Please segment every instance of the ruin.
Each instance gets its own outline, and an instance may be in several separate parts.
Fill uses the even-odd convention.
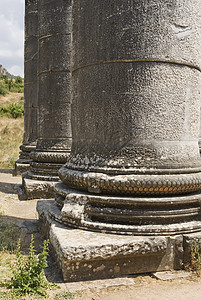
[[[71,102],[70,95],[70,58],[71,26],[71,2],[62,0],[52,1],[43,0],[38,2],[38,14],[39,30],[38,45],[39,49],[38,64],[38,129],[36,149],[31,154],[32,161],[30,165],[30,171],[23,174],[22,192],[19,196],[26,199],[39,198],[51,198],[54,194],[54,185],[59,179],[58,174],[58,170],[66,161],[69,155],[71,144],[71,134],[70,111]]]
[[[188,260],[192,239],[200,239],[201,221],[201,162],[198,144],[200,117],[200,95],[201,83],[199,46],[201,41],[200,26],[200,1],[148,1],[114,1],[110,6],[106,0],[99,1],[79,0],[73,2],[72,17],[72,63],[71,67],[72,81],[72,144],[71,153],[66,163],[58,172],[62,182],[56,184],[56,201],[38,201],[38,210],[41,221],[49,236],[60,265],[65,281],[87,280],[160,270],[179,269]]]
[[[38,50],[38,0],[29,0],[25,2],[25,37],[24,50],[25,54],[24,59],[24,72],[25,76],[24,81],[24,132],[23,143],[20,147],[21,150],[19,158],[15,164],[15,175],[20,174],[24,172],[29,170],[30,164],[31,159],[30,154],[36,147],[37,135],[37,115],[38,95],[37,72]]]
[[[153,0],[150,6],[145,8],[143,3],[132,4],[128,1],[120,6],[120,1],[111,7],[103,4],[87,9],[90,5],[88,0],[81,4],[78,0],[74,5],[74,15],[80,15],[73,25],[72,92],[72,113],[73,141],[71,154],[65,166],[60,169],[59,174],[62,181],[66,186],[73,189],[67,192],[61,186],[61,193],[66,195],[66,200],[62,209],[64,223],[72,226],[116,233],[135,234],[161,234],[187,232],[200,229],[201,212],[200,207],[201,162],[198,144],[200,115],[200,87],[201,77],[200,73],[199,34],[199,21],[196,17],[197,8],[191,4],[187,5],[182,2],[157,4]],[[185,24],[185,29],[181,26],[174,24]],[[58,194],[60,189],[57,185]]]

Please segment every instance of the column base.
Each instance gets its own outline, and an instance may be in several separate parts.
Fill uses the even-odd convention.
[[[41,224],[41,228],[49,239],[63,275],[64,281],[68,282],[119,277],[123,275],[143,273],[176,269],[181,269],[183,266],[183,238],[181,234],[174,237],[166,236],[154,236],[150,237],[140,236],[136,237],[110,234],[98,233],[77,229],[70,228],[53,220],[51,216],[55,216],[56,219],[61,221],[61,214],[54,200],[43,200],[38,202],[37,209]]]
[[[18,190],[18,196],[20,200],[28,200],[35,199],[48,198],[46,199],[54,198],[54,185],[60,181],[58,174],[58,170],[62,167],[63,163],[45,162],[37,162],[32,160],[30,164],[30,168],[28,172],[24,173],[22,177],[22,186]],[[54,156],[52,156],[55,160],[55,153],[49,153]],[[67,154],[60,153],[62,157]],[[47,153],[45,151],[45,155],[42,151],[46,158]],[[32,156],[36,155],[33,151]],[[41,154],[39,151],[37,155]]]
[[[89,230],[116,234],[131,235],[171,235],[196,232],[201,230],[201,207],[200,209],[201,194],[197,193],[186,195],[179,195],[159,197],[134,197],[107,195],[92,194],[67,188],[65,184],[59,183],[55,186],[56,194],[56,201],[61,210],[62,223],[72,227]]]
[[[27,172],[29,170],[30,166],[30,160],[21,159],[19,158],[15,163],[15,168],[13,173],[13,177],[14,176],[22,175],[22,173]]]
[[[58,181],[50,180],[52,181],[44,180],[47,178],[43,178],[43,180],[36,180],[29,177],[28,173],[24,173],[22,177],[22,185],[18,186],[18,196],[20,200],[25,200],[40,199],[44,198],[49,199],[54,198],[54,187],[57,182],[58,184]]]
[[[20,148],[22,151],[21,150],[19,158],[15,163],[15,169],[13,173],[14,176],[21,175],[22,175],[22,173],[29,171],[30,167],[30,164],[32,160],[30,157],[30,153],[36,148],[36,143],[32,143],[34,144],[21,145]]]

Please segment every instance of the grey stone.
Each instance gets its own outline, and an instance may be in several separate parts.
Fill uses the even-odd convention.
[[[200,151],[201,153],[201,108],[200,110],[200,128],[199,139],[199,143],[198,141]]]
[[[83,229],[88,228],[93,231],[108,232],[117,234],[142,235],[172,235],[191,232],[200,230],[200,220],[193,220],[186,222],[180,222],[181,218],[191,218],[191,214],[200,211],[200,207],[199,202],[201,198],[200,195],[176,196],[160,198],[156,197],[141,197],[105,195],[92,194],[67,188],[64,184],[60,183],[55,184],[56,196],[56,201],[61,210],[61,214],[62,222],[66,225]],[[188,207],[194,203],[193,209]]]
[[[20,200],[28,200],[46,198],[53,198],[54,190],[54,186],[56,183],[56,181],[47,181],[28,179],[30,178],[23,177],[22,180],[22,185],[18,186],[18,196]],[[26,175],[25,173],[24,177]]]
[[[88,281],[74,282],[70,282],[66,284],[66,288],[71,292],[81,291],[90,289],[101,289],[114,287],[116,288],[122,286],[131,286],[135,285],[133,278],[123,277],[118,278],[107,279]]]
[[[192,273],[182,270],[180,271],[166,271],[153,273],[153,276],[157,279],[164,281],[176,279],[182,278],[186,278],[192,276]]]
[[[163,270],[179,269],[183,266],[176,261],[182,261],[183,251],[178,251],[178,247],[182,247],[182,240],[181,236],[172,237],[166,236],[138,237],[99,233],[65,227],[61,222],[60,211],[53,200],[40,200],[37,205],[37,209],[41,223],[42,229],[50,239],[52,245],[62,272],[65,281],[76,281],[118,277],[124,275]],[[53,221],[53,216],[58,222]]]
[[[198,144],[200,120],[201,70],[200,61],[201,25],[199,1],[150,1],[148,6],[145,1],[115,1],[112,5],[108,5],[108,1],[95,2],[78,0],[73,4],[72,47],[72,128],[73,135],[72,150],[68,161],[59,171],[60,178],[67,187],[75,190],[65,191],[63,185],[58,186],[56,200],[62,210],[63,221],[70,226],[93,230],[105,230],[112,233],[137,234],[174,234],[198,231],[201,229],[200,189],[201,183],[201,162]]]
[[[15,164],[15,170],[14,175],[18,175],[29,170],[31,158],[30,157],[30,152],[34,150],[36,146],[37,134],[37,119],[38,91],[37,74],[38,52],[38,0],[29,0],[25,2],[25,52],[24,71],[25,75],[24,82],[24,132],[23,143],[20,148],[21,150],[19,158]]]
[[[23,186],[22,190],[26,193],[23,197],[28,199],[37,198],[53,198],[53,186],[55,182],[59,181],[58,170],[67,160],[71,147],[71,126],[70,113],[71,109],[70,88],[70,55],[71,51],[70,47],[71,37],[71,1],[58,0],[50,1],[43,0],[38,2],[39,34],[38,45],[39,49],[38,64],[38,133],[36,148],[31,154],[32,161],[30,165],[30,171],[23,175]]]
[[[26,159],[23,159],[19,158],[15,163],[15,168],[13,174],[13,176],[17,176],[23,174],[21,173],[27,172],[30,167],[30,160]]]
[[[73,19],[74,23],[73,32],[73,40],[74,68],[88,65],[89,63],[106,62],[113,60],[130,59],[156,61],[186,64],[199,68],[201,67],[199,44],[201,34],[199,29],[200,23],[200,4],[198,0],[193,1],[184,1],[180,0],[170,1],[160,1],[153,0],[149,1],[149,5],[144,1],[137,0],[133,1],[124,1],[118,0],[112,5],[108,5],[108,1],[94,2],[93,3],[89,0],[83,1],[79,0],[74,4]],[[90,36],[89,40],[85,39]]]

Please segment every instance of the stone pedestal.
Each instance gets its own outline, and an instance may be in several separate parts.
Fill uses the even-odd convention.
[[[200,50],[201,34],[200,5],[199,1],[172,1],[166,2],[151,0],[147,6],[143,1],[117,1],[109,6],[107,0],[95,3],[88,0],[84,1],[75,1],[73,8],[72,83],[72,123],[73,141],[71,154],[65,166],[60,169],[59,175],[66,188],[62,185],[58,186],[56,199],[61,208],[61,216],[63,223],[73,227],[111,233],[140,235],[177,234],[201,230],[201,211],[200,207],[201,193],[201,162],[198,144],[200,117],[201,62]]]
[[[38,0],[28,0],[25,4],[25,43],[24,47],[25,53],[24,72],[25,76],[24,81],[24,132],[23,143],[20,148],[21,150],[19,158],[16,162],[15,167],[15,175],[21,174],[29,169],[31,160],[30,156],[30,152],[34,150],[36,146],[37,134],[37,116],[38,94],[37,74],[38,52]]]
[[[58,173],[58,169],[67,161],[71,146],[71,132],[70,109],[71,105],[70,92],[70,63],[71,21],[71,1],[65,1],[61,0],[49,1],[43,0],[38,3],[39,21],[39,42],[38,77],[38,138],[36,148],[31,154],[32,160],[29,173],[23,174],[23,195],[28,199],[34,198],[53,197],[54,192],[53,185],[59,180]]]
[[[41,224],[41,230],[50,240],[52,249],[56,256],[62,272],[63,276],[65,282],[80,281],[119,277],[127,275],[154,272],[158,271],[177,270],[182,269],[191,262],[190,254],[192,243],[201,243],[201,233],[186,234],[171,236],[151,236],[147,237],[143,236],[127,236],[119,234],[108,234],[83,230],[67,227],[63,224],[59,210],[54,201],[55,200],[42,200],[38,201],[37,208]]]
[[[38,201],[37,208],[41,223],[41,230],[46,234],[49,239],[62,271],[63,277],[65,282],[89,280],[118,277],[124,275],[150,272],[177,269],[181,269],[183,261],[183,240],[181,235],[174,237],[167,236],[149,237],[138,237],[117,235],[100,233],[96,233],[78,229],[74,229],[65,226],[61,223],[60,212],[53,200],[42,200]],[[54,215],[56,220],[52,220]],[[186,255],[186,260],[189,258]]]

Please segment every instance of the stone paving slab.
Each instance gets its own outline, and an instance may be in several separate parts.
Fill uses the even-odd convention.
[[[21,177],[13,176],[13,170],[9,169],[0,169],[0,191],[4,193],[8,193],[15,194],[17,193],[15,189],[15,185],[20,184],[21,184],[22,180],[22,178]]]
[[[86,281],[73,282],[67,283],[66,284],[67,289],[71,292],[73,292],[90,289],[104,289],[110,287],[129,286],[133,286],[135,283],[133,279],[134,278],[124,277],[119,277],[121,278],[104,279],[100,280]]]
[[[187,278],[192,275],[191,273],[183,270],[179,270],[181,271],[169,271],[157,272],[153,273],[153,276],[157,279],[159,279],[164,281],[169,280],[181,278]]]
[[[35,219],[33,220],[38,219],[38,215],[36,209],[36,205],[37,201],[36,199],[26,202],[28,201],[20,201],[18,198],[16,187],[20,184],[21,184],[22,180],[21,176],[13,176],[13,170],[7,169],[0,169],[0,206],[3,213],[8,216],[15,217],[19,219],[28,219],[30,220]]]

